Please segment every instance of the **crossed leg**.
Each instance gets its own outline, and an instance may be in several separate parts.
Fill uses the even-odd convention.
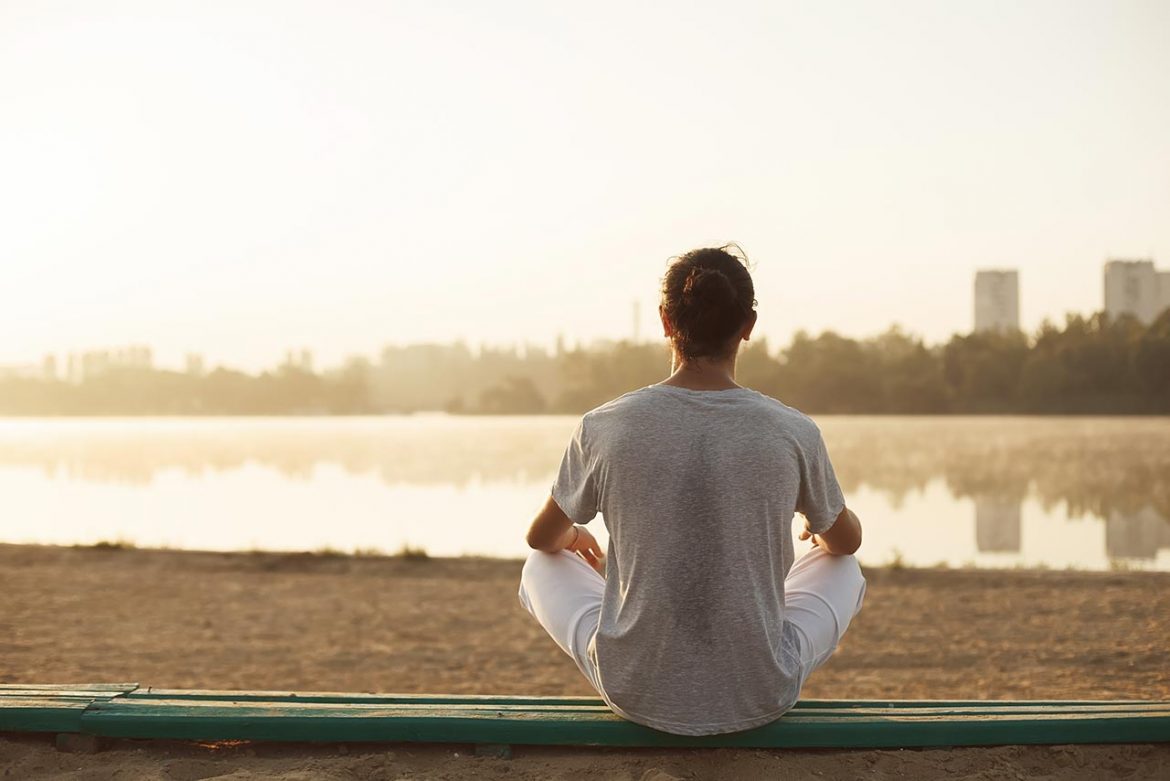
[[[600,689],[598,676],[587,654],[588,645],[598,628],[605,579],[580,556],[570,551],[564,550],[555,553],[532,551],[523,567],[518,595],[521,603],[537,620],[562,650],[574,660],[578,668],[595,689]]]
[[[866,583],[857,559],[852,555],[838,556],[829,554],[815,546],[794,563],[785,581],[785,619],[794,626],[800,638],[802,686],[812,672],[827,661],[839,644],[851,621],[861,609],[866,589]]]

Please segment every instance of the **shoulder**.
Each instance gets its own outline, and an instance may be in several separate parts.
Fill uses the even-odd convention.
[[[597,423],[612,419],[631,410],[646,407],[651,400],[651,393],[648,386],[636,389],[620,395],[617,399],[613,399],[595,407],[580,417],[582,421]]]
[[[650,409],[652,405],[651,392],[648,387],[642,387],[625,393],[593,408],[583,414],[581,420],[582,427],[591,431],[599,431],[616,424],[631,415],[636,415],[639,411]]]
[[[781,431],[789,435],[803,445],[815,442],[821,438],[821,433],[819,427],[811,417],[797,409],[786,404],[775,398],[756,391],[756,395],[763,409],[767,410],[768,415],[776,424]]]

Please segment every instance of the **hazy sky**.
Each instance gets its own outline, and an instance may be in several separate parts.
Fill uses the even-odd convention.
[[[186,349],[244,369],[273,365],[288,346],[310,346],[322,365],[393,342],[463,338],[474,344],[629,336],[633,300],[642,301],[642,336],[657,338],[656,297],[666,258],[696,246],[737,240],[755,262],[760,334],[782,343],[798,328],[868,336],[898,322],[933,341],[970,328],[972,276],[977,267],[1019,268],[1024,325],[1101,307],[1101,266],[1107,255],[1151,257],[1170,268],[1170,2],[692,2],[688,3],[344,2],[0,2],[0,364],[38,360],[42,353],[146,341],[163,363],[177,364]]]

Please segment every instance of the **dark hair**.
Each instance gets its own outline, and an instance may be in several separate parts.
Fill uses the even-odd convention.
[[[756,304],[753,283],[748,269],[746,256],[738,245],[729,244],[716,248],[699,248],[672,259],[662,282],[662,306],[673,328],[675,349],[686,360],[707,356],[724,357],[734,349],[732,339],[748,321]]]

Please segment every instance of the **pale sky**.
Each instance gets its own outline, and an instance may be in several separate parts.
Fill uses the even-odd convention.
[[[1020,269],[1023,326],[1101,308],[1101,267],[1107,256],[1150,257],[1170,268],[1170,2],[681,2],[677,3],[423,2],[20,2],[0,0],[0,364],[38,361],[43,353],[149,343],[161,364],[178,366],[186,350],[247,370],[275,365],[288,347],[310,346],[323,366],[391,342],[467,340],[471,344],[628,337],[633,300],[641,300],[642,336],[657,338],[657,289],[667,258],[691,248],[735,239],[753,259],[760,317],[756,332],[782,344],[798,329],[870,336],[897,322],[935,342],[972,326],[972,274],[982,266]]]

